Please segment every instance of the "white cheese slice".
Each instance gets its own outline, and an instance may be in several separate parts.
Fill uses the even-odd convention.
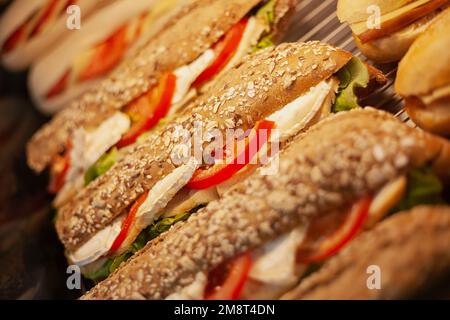
[[[172,99],[172,104],[177,104],[183,100],[190,90],[192,85],[197,78],[206,70],[213,61],[215,57],[214,51],[211,48],[204,53],[196,60],[190,64],[177,69],[174,73],[176,77],[176,86],[174,95]]]
[[[296,260],[296,256],[297,250],[303,241],[306,234],[307,227],[303,227],[293,230],[288,234],[284,235],[273,241],[267,244],[256,253],[256,257],[253,263],[248,278],[261,282],[261,283],[282,288],[286,288],[294,285],[298,280],[298,270]]]
[[[276,130],[273,132],[277,135],[276,137],[282,142],[292,137],[311,124],[314,119],[317,119],[317,115],[323,111],[323,109],[331,109],[339,84],[337,79],[333,77],[321,82],[313,88],[307,93],[293,101],[271,115],[267,119],[276,122]],[[275,135],[271,138],[274,139]]]
[[[149,192],[145,200],[139,208],[136,214],[136,218],[129,231],[127,237],[116,254],[120,254],[127,250],[129,247],[135,240],[139,234],[160,216],[162,211],[181,189],[185,187],[192,177],[199,166],[195,158],[191,158],[187,163],[177,168],[164,178],[157,182]]]
[[[204,294],[207,283],[207,277],[205,273],[199,272],[196,276],[194,282],[180,290],[179,292],[170,295],[164,300],[201,300],[204,298]]]
[[[121,230],[122,224],[124,217],[122,217],[114,222],[97,233],[93,237],[77,250],[75,252],[68,255],[70,262],[79,266],[85,266],[93,262],[107,254],[115,240],[119,234]]]
[[[71,165],[67,177],[67,181],[71,181],[79,176],[80,172],[82,175],[90,167],[103,155],[112,147],[119,142],[124,133],[125,133],[129,130],[131,123],[130,118],[122,112],[117,112],[106,120],[98,127],[92,131],[88,131],[84,129],[80,129],[75,132],[73,136],[72,143],[73,147],[70,156],[70,161]]]
[[[385,217],[394,206],[400,202],[404,195],[406,191],[407,185],[407,176],[402,176],[389,183],[380,190],[375,196],[370,206],[369,211],[368,217],[365,224],[365,228],[371,228],[378,222]]]

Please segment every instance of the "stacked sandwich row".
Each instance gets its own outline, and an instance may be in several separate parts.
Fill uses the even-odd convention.
[[[350,282],[337,282],[335,291],[326,289],[330,282],[323,280],[331,266],[346,264],[345,252],[359,252],[359,247],[372,245],[370,239],[381,230],[392,229],[399,235],[383,235],[366,253],[372,258],[386,259],[383,253],[395,251],[397,259],[385,265],[394,271],[412,257],[400,254],[422,250],[430,256],[421,266],[428,270],[424,281],[437,279],[449,272],[448,246],[441,244],[450,234],[449,208],[444,207],[423,207],[403,213],[418,206],[445,204],[450,176],[450,145],[447,140],[409,127],[385,112],[360,106],[361,99],[387,82],[380,71],[344,50],[319,42],[274,44],[289,28],[289,20],[297,2],[291,0],[197,0],[177,8],[164,18],[164,26],[144,45],[115,69],[111,75],[75,100],[35,134],[28,146],[28,163],[37,172],[49,171],[49,190],[57,195],[54,204],[57,209],[56,228],[70,264],[78,265],[86,278],[98,283],[84,298],[113,299],[265,299],[316,297],[314,291],[336,293]],[[449,19],[450,11],[445,11],[430,28],[435,42],[445,42],[447,24],[439,19]],[[351,253],[350,274],[358,274],[357,267],[366,257]],[[423,229],[423,247],[417,247],[411,234]],[[354,289],[356,299],[372,292]],[[376,292],[382,297],[391,297],[389,290]],[[415,291],[393,290],[411,295]]]

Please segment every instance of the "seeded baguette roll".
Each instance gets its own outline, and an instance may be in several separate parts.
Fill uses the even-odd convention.
[[[77,249],[99,231],[111,223],[119,216],[142,194],[151,188],[175,169],[171,156],[173,150],[181,142],[176,134],[179,127],[188,130],[193,135],[194,122],[205,132],[211,129],[218,129],[225,135],[226,129],[246,129],[253,128],[257,121],[262,120],[309,91],[310,88],[327,79],[347,64],[352,57],[350,53],[319,42],[284,44],[274,48],[269,48],[246,58],[242,64],[229,72],[213,85],[209,92],[200,98],[189,108],[157,134],[152,135],[132,150],[105,174],[91,184],[59,211],[56,227],[61,240],[69,252]]]
[[[246,15],[256,6],[262,2],[261,0],[230,0],[226,1],[212,0],[196,0],[180,9],[182,13],[176,23],[171,24],[137,53],[135,57],[124,63],[114,71],[110,77],[103,81],[95,88],[75,101],[67,108],[56,115],[53,120],[36,133],[29,143],[27,148],[28,162],[30,167],[38,173],[43,171],[57,154],[63,152],[65,145],[76,128],[95,128],[115,112],[149,90],[165,72],[172,71],[193,61],[212,46],[232,27]],[[286,9],[288,5],[294,5],[295,1],[284,1],[278,5],[278,13],[289,13],[290,11]],[[285,25],[285,20],[281,17],[276,17],[276,21]]]
[[[309,222],[314,218],[346,207],[367,194],[374,193],[387,183],[411,169],[428,163],[437,164],[443,155],[443,149],[450,149],[449,142],[409,127],[386,113],[370,109],[356,110],[331,116],[313,127],[294,142],[281,155],[279,172],[273,176],[263,176],[256,174],[242,183],[235,189],[192,216],[186,223],[177,225],[157,240],[150,243],[133,258],[84,296],[83,299],[162,299],[193,283],[197,272],[207,272],[238,255],[261,246],[285,233]],[[383,150],[383,160],[376,156],[376,150]],[[339,144],[335,139],[338,131]]]
[[[372,230],[359,236],[350,246],[337,256],[332,259],[320,270],[303,281],[299,287],[285,295],[282,299],[400,299],[413,298],[433,287],[439,281],[450,275],[450,256],[449,252],[450,236],[450,207],[423,207],[415,207],[412,211],[398,214],[388,219]],[[373,265],[379,266],[381,273],[381,290],[370,290],[367,286],[368,273],[367,268]]]

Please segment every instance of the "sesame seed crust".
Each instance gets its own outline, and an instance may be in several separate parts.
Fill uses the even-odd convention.
[[[301,285],[285,295],[282,299],[317,299],[321,300],[336,299],[362,299],[366,300],[381,299],[404,299],[413,298],[438,280],[450,274],[450,256],[447,251],[450,243],[450,207],[416,207],[412,211],[399,213],[377,225],[374,229],[362,234],[337,256],[329,260],[321,270],[302,281]],[[374,265],[379,266],[382,273],[381,281],[381,290],[370,290],[367,286],[367,268]]]
[[[182,141],[181,129],[186,130],[193,136],[200,127],[205,134],[201,137],[204,144],[208,143],[206,133],[217,129],[225,136],[227,129],[241,129],[246,130],[253,127],[257,121],[265,118],[297,98],[322,81],[329,78],[347,63],[351,58],[351,54],[328,45],[317,42],[291,43],[264,50],[247,58],[238,66],[229,72],[212,86],[209,92],[200,98],[159,132],[152,135],[133,149],[105,174],[92,183],[60,210],[56,225],[59,237],[69,252],[78,248],[96,233],[112,222],[128,208],[143,192],[151,189],[156,183],[174,170],[173,155]],[[286,77],[290,81],[289,86],[284,85]],[[190,154],[193,154],[194,143]]]
[[[256,174],[240,184],[237,188],[192,216],[186,223],[177,225],[157,240],[149,243],[143,250],[82,298],[87,299],[128,299],[138,296],[148,299],[162,299],[192,283],[196,274],[201,271],[206,272],[239,254],[258,247],[320,215],[344,208],[363,196],[374,193],[387,183],[411,169],[431,162],[441,156],[444,142],[448,146],[448,142],[407,126],[386,113],[369,108],[364,110],[354,110],[329,117],[298,137],[281,155],[279,172],[273,176],[263,176]],[[383,150],[383,160],[378,156],[374,149]]]
[[[66,143],[76,129],[80,127],[89,128],[96,127],[116,111],[123,107],[155,85],[163,73],[172,71],[193,61],[214,44],[228,30],[239,21],[254,7],[262,0],[197,0],[182,8],[177,23],[167,24],[167,28],[140,50],[134,57],[123,63],[104,81],[60,112],[47,124],[33,136],[27,147],[27,154],[29,166],[37,172],[42,172],[55,156],[63,151]]]

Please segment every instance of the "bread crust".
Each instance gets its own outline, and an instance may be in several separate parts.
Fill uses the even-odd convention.
[[[356,110],[331,116],[310,129],[307,134],[303,134],[282,153],[279,173],[274,176],[262,176],[257,174],[243,182],[235,189],[192,216],[187,222],[176,226],[154,242],[150,242],[142,251],[84,296],[83,299],[162,299],[192,283],[197,272],[206,272],[241,253],[254,249],[303,224],[320,215],[346,207],[363,196],[377,191],[388,182],[412,168],[432,161],[442,148],[442,140],[433,140],[434,145],[428,145],[430,137],[425,133],[411,128],[384,112],[370,109]],[[375,148],[383,151],[382,159],[374,154]],[[335,137],[338,132],[339,143],[329,137]],[[429,147],[429,152],[422,151]]]
[[[76,197],[60,210],[56,226],[60,239],[69,251],[75,250],[92,236],[122,214],[145,191],[149,190],[159,181],[176,169],[171,156],[181,141],[177,133],[182,128],[194,135],[194,128],[201,128],[203,132],[216,129],[221,131],[224,137],[227,129],[246,129],[253,128],[256,122],[267,117],[304,93],[317,84],[329,78],[346,64],[353,57],[350,53],[319,42],[285,44],[264,50],[248,57],[237,67],[229,72],[210,88],[209,92],[200,98],[158,134],[153,135],[133,149],[105,174],[92,183]]]
[[[395,86],[397,93],[405,97],[426,95],[439,88],[450,84],[450,53],[448,49],[450,46],[450,38],[448,35],[450,32],[450,9],[449,7],[436,18],[432,24],[414,43],[408,52],[400,63]]]
[[[151,41],[134,57],[117,68],[115,72],[92,90],[73,102],[70,106],[56,115],[53,120],[36,133],[27,146],[28,165],[38,173],[43,171],[57,154],[63,152],[65,144],[75,130],[80,127],[88,128],[97,126],[119,109],[127,104],[157,83],[157,79],[165,72],[172,71],[195,60],[199,56],[208,49],[228,30],[239,21],[262,0],[233,0],[229,1],[209,0],[196,0],[183,7],[176,24],[172,23],[166,26],[166,31]],[[287,23],[283,18],[278,17],[279,23]]]
[[[300,286],[285,295],[282,299],[368,299],[401,299],[414,298],[437,282],[450,274],[450,256],[448,252],[448,246],[450,242],[450,207],[441,206],[431,207],[416,207],[411,211],[397,214],[381,223],[372,230],[360,235],[344,250],[338,255],[327,262],[323,268],[303,281]],[[368,275],[367,268],[374,265],[381,269],[381,290],[370,290],[367,285]]]
[[[361,22],[367,20],[373,13],[367,12],[369,6],[378,6],[381,10],[381,14],[384,15],[402,7],[416,0],[360,0],[356,1],[352,0],[339,0],[337,6],[337,16],[341,22],[354,23]]]

